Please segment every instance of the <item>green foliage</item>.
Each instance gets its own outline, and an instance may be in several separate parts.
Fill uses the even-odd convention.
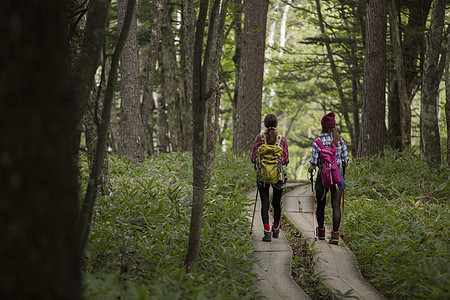
[[[283,222],[281,223],[282,229],[293,251],[293,260],[291,266],[292,276],[299,286],[313,299],[325,299],[327,298],[322,296],[329,293],[323,283],[326,278],[323,273],[315,273],[316,263],[313,258],[318,254],[314,248],[315,240],[311,245],[302,234],[289,219],[283,216]]]
[[[410,151],[402,154],[395,151],[388,151],[382,156],[360,160],[349,167],[347,179],[348,188],[345,199],[345,227],[349,245],[356,254],[364,274],[368,277],[372,284],[388,298],[421,299],[442,299],[450,297],[449,248],[449,237],[450,219],[449,215],[450,169],[431,170],[426,168],[422,157]]]
[[[217,155],[216,173],[209,187],[206,191],[201,246],[197,271],[186,275],[184,264],[187,247],[192,199],[192,159],[189,153],[161,155],[138,166],[134,165],[122,160],[112,159],[110,163],[111,183],[114,191],[98,201],[94,213],[85,262],[84,289],[84,296],[89,299],[178,299],[246,299],[254,297],[249,287],[255,275],[250,272],[254,261],[251,257],[253,246],[248,235],[249,224],[247,207],[251,204],[244,191],[254,184],[254,175],[247,157],[240,157],[221,153]]]

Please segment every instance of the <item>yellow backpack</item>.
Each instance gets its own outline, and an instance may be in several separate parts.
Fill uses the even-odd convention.
[[[258,180],[263,183],[270,184],[276,184],[278,181],[283,180],[283,175],[281,159],[281,155],[283,151],[282,146],[281,148],[280,143],[282,136],[278,134],[275,145],[268,145],[265,140],[264,132],[261,132],[261,136],[262,144],[258,149],[258,165],[257,172]]]

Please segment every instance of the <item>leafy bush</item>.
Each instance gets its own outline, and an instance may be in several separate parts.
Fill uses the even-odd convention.
[[[388,151],[382,156],[359,160],[350,166],[346,178],[348,186],[345,199],[345,226],[348,243],[357,256],[363,272],[374,286],[390,299],[400,298],[405,299],[442,299],[450,297],[449,247],[449,237],[450,219],[449,215],[450,171],[447,167],[432,171],[426,167],[421,156],[410,151],[402,154],[395,151]]]
[[[254,261],[250,256],[253,250],[251,240],[247,234],[249,229],[247,208],[250,204],[244,193],[253,183],[253,173],[247,157],[239,157],[229,154],[217,154],[215,175],[206,191],[201,246],[198,263],[198,269],[194,273],[186,274],[184,263],[187,248],[192,197],[192,159],[189,153],[161,155],[138,166],[113,158],[110,163],[110,172],[112,192],[97,202],[95,210],[85,259],[84,296],[89,299],[178,299],[246,299],[254,297],[249,287],[255,275],[250,272]]]

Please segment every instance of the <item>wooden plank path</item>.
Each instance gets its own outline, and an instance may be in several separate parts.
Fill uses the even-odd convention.
[[[261,217],[261,202],[259,196],[256,208],[252,238],[253,236],[254,250],[253,257],[258,259],[258,263],[254,264],[253,271],[259,275],[259,281],[254,282],[253,289],[258,290],[258,295],[267,299],[275,300],[282,299],[311,299],[298,285],[291,276],[291,265],[292,251],[284,234],[281,231],[278,239],[272,239],[272,242],[262,242],[262,238],[264,234],[264,230]],[[251,199],[255,200],[256,189],[247,195]],[[250,208],[253,210],[253,206]]]
[[[283,233],[280,234],[280,238],[274,239],[270,243],[261,241],[263,234],[263,227],[260,214],[260,200],[258,196],[258,198],[253,229],[254,256],[259,262],[254,266],[254,270],[259,276],[260,280],[254,283],[253,288],[259,291],[259,295],[271,299],[310,299],[308,295],[292,280],[290,265],[292,258],[292,251]],[[324,283],[333,293],[343,294],[352,289],[352,295],[360,299],[384,299],[386,298],[377,292],[362,276],[357,266],[356,258],[340,239],[339,245],[328,245],[329,227],[326,223],[327,235],[326,240],[318,240],[315,244],[315,249],[317,253],[314,258],[317,264],[317,273],[321,272],[325,278]],[[311,245],[314,240],[312,205],[311,189],[310,185],[302,185],[296,184],[295,188],[285,194],[282,201],[284,214],[302,233]],[[248,194],[249,198],[255,200],[256,190]]]

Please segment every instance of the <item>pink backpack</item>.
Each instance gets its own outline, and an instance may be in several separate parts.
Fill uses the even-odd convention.
[[[337,164],[336,154],[337,150],[334,141],[330,147],[325,147],[319,138],[313,141],[317,144],[320,149],[320,153],[322,160],[322,182],[325,187],[329,188],[334,187],[338,188],[342,181],[342,177]]]

